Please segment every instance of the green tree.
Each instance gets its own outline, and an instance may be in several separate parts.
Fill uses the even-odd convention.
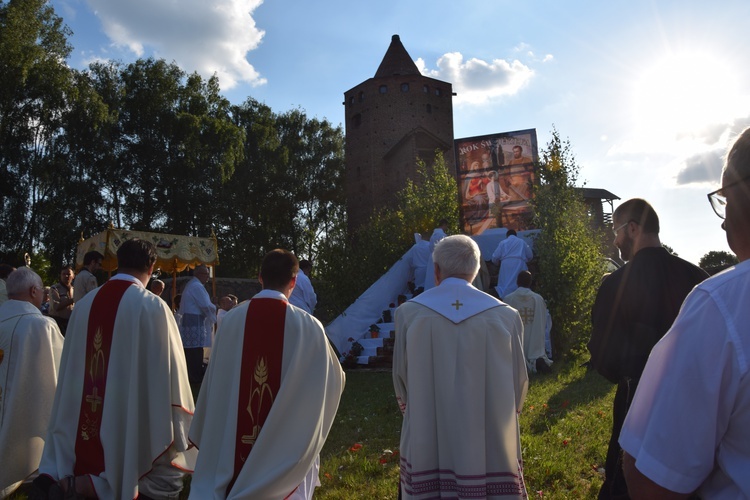
[[[8,2],[0,2],[0,145],[0,225],[3,229],[0,239],[0,251],[19,252],[27,251],[32,252],[39,247],[42,230],[41,211],[57,188],[54,181],[56,171],[66,167],[58,144],[68,106],[72,85],[71,70],[64,64],[71,50],[67,40],[71,33],[45,0],[12,0]]]
[[[445,217],[449,222],[449,233],[458,233],[458,190],[456,181],[447,168],[443,154],[437,150],[432,165],[417,160],[417,177],[414,181],[408,180],[404,188],[397,193],[397,207],[393,209],[383,209],[373,214],[368,222],[356,230],[355,234],[343,242],[335,240],[324,246],[319,263],[319,271],[324,279],[320,294],[328,297],[327,309],[320,312],[331,319],[340,313],[399,260],[414,243],[414,232],[428,233],[434,228],[437,220]]]
[[[590,313],[603,272],[602,237],[591,227],[583,199],[574,187],[578,176],[579,168],[573,155],[569,141],[561,139],[557,130],[553,129],[551,140],[542,151],[539,169],[540,183],[534,200],[535,224],[541,230],[535,241],[535,249],[539,265],[538,291],[546,300],[553,320],[555,352],[562,353],[579,346],[590,336]]]
[[[738,258],[732,253],[725,251],[709,251],[699,260],[699,266],[710,273],[715,273],[727,267],[734,265],[738,263]]]

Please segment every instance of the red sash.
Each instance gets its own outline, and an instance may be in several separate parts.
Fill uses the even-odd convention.
[[[228,495],[253,447],[266,420],[279,389],[281,380],[281,369],[284,339],[284,332],[287,303],[281,300],[261,298],[250,300],[246,317],[242,354],[235,449],[234,472],[226,491]]]
[[[74,476],[87,474],[98,475],[105,470],[104,454],[100,434],[110,354],[115,320],[120,302],[125,292],[133,283],[129,281],[119,280],[112,280],[103,285],[94,298],[90,308],[87,332],[84,381],[75,447],[75,457]]]

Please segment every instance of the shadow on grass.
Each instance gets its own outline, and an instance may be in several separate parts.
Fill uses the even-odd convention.
[[[572,412],[583,406],[588,406],[607,396],[614,386],[594,371],[575,363],[576,359],[565,359],[558,365],[553,365],[553,372],[549,374],[537,375],[530,375],[530,388],[547,384],[559,387],[556,391],[547,396],[545,411],[535,413],[529,424],[528,430],[535,434],[543,434],[548,432],[549,428]],[[560,379],[567,379],[567,382],[559,383]]]

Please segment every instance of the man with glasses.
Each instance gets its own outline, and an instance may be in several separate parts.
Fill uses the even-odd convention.
[[[724,498],[750,498],[750,441],[747,436],[750,425],[750,307],[750,160],[750,129],[745,129],[730,149],[722,178],[722,189],[708,195],[713,207],[722,220],[729,246],[741,262],[695,287],[687,298],[672,328],[655,347],[643,373],[643,381],[634,399],[621,433],[620,442],[625,451],[624,466],[629,489],[635,498],[686,498],[695,491],[703,499]]]
[[[621,428],[652,347],[668,330],[678,313],[682,302],[693,287],[708,277],[707,273],[696,266],[671,254],[662,246],[659,236],[659,219],[652,206],[645,200],[636,198],[623,202],[613,213],[614,245],[619,249],[621,257],[627,263],[604,280],[598,292],[592,312],[593,330],[588,346],[591,356],[591,366],[609,381],[618,384],[613,407],[613,426],[605,464],[605,479],[599,494],[599,499],[628,498],[627,486],[622,472],[621,451],[618,441]]]

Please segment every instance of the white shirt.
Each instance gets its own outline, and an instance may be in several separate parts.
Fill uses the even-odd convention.
[[[416,288],[424,287],[425,279],[426,267],[431,255],[430,243],[425,240],[421,240],[414,245],[411,256],[411,264],[414,269],[414,280]]]
[[[306,311],[307,313],[312,314],[317,303],[317,297],[315,293],[310,280],[301,269],[298,271],[296,284],[289,299],[290,303]]]
[[[701,283],[688,295],[671,329],[653,348],[626,419],[619,440],[621,447],[633,457],[640,472],[656,483],[674,492],[689,493],[698,488],[698,494],[704,499],[725,499],[750,498],[750,374],[750,261],[745,261]]]

